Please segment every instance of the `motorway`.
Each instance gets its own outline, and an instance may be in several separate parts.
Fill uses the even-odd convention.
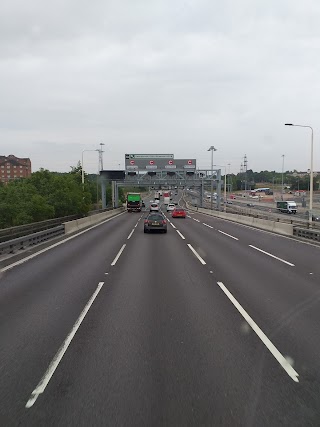
[[[265,215],[268,219],[283,222],[288,222],[292,221],[296,224],[300,224],[300,226],[307,226],[308,222],[308,218],[307,209],[298,206],[298,211],[295,215],[291,215],[279,212],[275,207],[275,203],[262,202],[256,199],[250,198],[243,198],[239,197],[236,199],[227,199],[228,201],[226,208],[226,212],[232,213],[245,212],[246,215]],[[200,202],[199,191],[195,190],[191,190],[186,192],[189,197],[189,202],[193,205],[200,206]],[[203,200],[203,206],[210,209],[211,205],[211,201],[206,196]],[[319,205],[315,204],[316,208],[313,211],[314,215],[320,217],[319,210]],[[312,228],[318,228],[319,221],[314,221]],[[217,203],[215,199],[213,202],[213,209],[217,208]],[[221,206],[222,211],[224,206],[222,201]],[[209,192],[205,192],[206,194],[210,194]],[[252,206],[248,206],[249,203]]]
[[[0,426],[316,426],[320,425],[320,278],[319,247],[198,213],[188,212],[187,219],[174,219],[164,211],[169,223],[167,234],[143,234],[143,220],[146,213],[124,213],[69,238],[33,257],[2,267],[0,282],[0,375]]]

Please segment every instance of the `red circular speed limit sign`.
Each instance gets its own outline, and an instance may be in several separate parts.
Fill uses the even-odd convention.
[[[132,159],[130,162],[130,165],[134,165],[135,163],[134,159],[133,161]]]
[[[154,165],[154,160],[150,160],[149,163],[150,165]]]
[[[173,160],[169,160],[168,163],[169,165],[173,165]]]
[[[187,164],[188,162],[188,165],[192,165],[192,160],[188,160]]]

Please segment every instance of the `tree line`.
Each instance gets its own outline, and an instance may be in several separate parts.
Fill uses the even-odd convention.
[[[101,207],[101,189],[100,182],[97,183],[97,179],[96,175],[89,175],[85,174],[85,183],[84,187],[82,186],[81,173],[81,166],[78,162],[77,166],[72,168],[70,173],[61,173],[53,172],[43,169],[36,172],[32,173],[30,177],[13,180],[6,184],[1,183],[0,188],[0,228],[5,228],[15,226],[66,216],[75,215],[86,216],[89,211]],[[106,196],[107,204],[111,204],[112,195],[111,186],[107,185]],[[119,198],[120,202],[124,202],[124,193],[121,187],[119,190]]]
[[[85,175],[85,183],[83,188],[81,177],[82,171],[80,162],[67,173],[58,173],[42,169],[31,174],[30,178],[22,178],[11,181],[7,184],[0,184],[0,229],[55,218],[73,215],[86,216],[90,210],[101,208],[101,187],[96,175]],[[245,173],[231,174],[227,176],[227,181],[232,191],[257,188],[262,183],[266,186],[280,185],[282,181],[282,174],[274,171],[267,171],[255,172],[249,170]],[[294,176],[288,170],[284,175],[284,184],[289,185],[291,190],[309,190],[309,175],[301,177]],[[143,191],[147,189],[119,188],[119,200],[122,204],[125,200],[125,191]],[[106,198],[107,204],[111,205],[112,195],[111,185],[107,185]],[[314,189],[319,189],[319,179],[315,178],[314,183]]]
[[[254,189],[260,186],[259,184],[264,184],[272,189],[274,186],[278,186],[282,184],[282,173],[271,171],[254,172],[250,169],[245,173],[231,174],[227,176],[227,183],[232,187],[232,191],[248,189]],[[283,183],[291,188],[289,190],[309,190],[310,178],[308,174],[300,177],[295,175],[294,172],[286,171],[283,175]],[[320,182],[318,177],[314,177],[313,188],[315,190],[319,189]]]

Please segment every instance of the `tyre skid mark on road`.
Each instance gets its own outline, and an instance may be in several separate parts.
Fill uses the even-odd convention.
[[[275,358],[290,377],[294,381],[298,383],[299,381],[299,374],[297,373],[289,362],[279,351],[264,333],[240,304],[222,282],[217,282],[218,285],[239,312],[261,340]]]
[[[81,324],[93,303],[100,291],[104,284],[105,283],[100,281],[96,289],[85,306],[77,320],[61,346],[49,365],[47,370],[36,387],[31,394],[31,395],[25,406],[28,409],[32,407],[36,401],[40,394],[44,392],[49,382],[73,339]]]

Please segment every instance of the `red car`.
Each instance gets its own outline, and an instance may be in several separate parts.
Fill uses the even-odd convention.
[[[172,212],[172,218],[186,218],[186,213],[184,209],[182,208],[177,208],[179,207],[175,208]]]

